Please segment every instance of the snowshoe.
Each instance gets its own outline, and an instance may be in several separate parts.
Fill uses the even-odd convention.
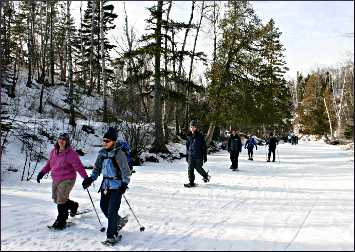
[[[81,209],[83,210],[79,210],[74,214],[76,215],[69,215],[72,217],[79,215],[80,215],[92,212],[92,209]]]
[[[67,222],[63,224],[62,223],[58,224],[57,221],[54,224],[46,226],[51,230],[62,230],[73,225],[75,224],[72,222]]]
[[[122,238],[122,235],[118,235],[117,237],[111,238],[107,238],[105,241],[101,242],[103,245],[108,246],[113,246],[119,242]]]

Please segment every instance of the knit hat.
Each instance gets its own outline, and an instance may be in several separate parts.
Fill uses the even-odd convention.
[[[58,138],[64,138],[67,143],[71,142],[70,141],[70,138],[68,133],[61,133]]]
[[[198,123],[197,120],[192,120],[190,123],[190,127],[196,127],[197,128],[198,127]]]
[[[117,139],[117,130],[115,128],[111,127],[109,127],[108,131],[104,134],[103,138],[105,138],[109,139],[113,141],[116,141]]]

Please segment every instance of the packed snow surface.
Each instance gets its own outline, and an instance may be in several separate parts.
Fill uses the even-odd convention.
[[[135,168],[137,172],[132,175],[130,187],[125,195],[139,220],[145,228],[145,232],[140,232],[140,227],[123,198],[119,214],[130,214],[129,221],[122,231],[123,237],[122,241],[111,249],[100,244],[106,237],[105,233],[99,232],[100,226],[95,212],[71,218],[75,224],[62,231],[50,231],[46,226],[53,223],[57,213],[56,206],[51,200],[51,178],[46,176],[39,185],[35,180],[27,182],[4,180],[1,186],[1,250],[242,250],[329,250],[354,250],[354,164],[353,151],[344,151],[340,147],[313,142],[300,142],[300,145],[279,144],[275,163],[265,163],[265,146],[260,147],[254,153],[254,161],[248,161],[245,148],[239,158],[239,171],[233,172],[230,168],[229,154],[225,150],[208,156],[208,161],[204,166],[211,176],[211,182],[204,184],[200,175],[196,173],[196,181],[200,186],[193,188],[185,188],[182,184],[187,182],[187,165],[184,159],[172,162],[147,163]],[[79,202],[81,208],[92,208],[88,194],[81,186],[82,179],[78,176],[75,187],[71,194],[72,199]],[[89,189],[101,221],[105,227],[107,222],[99,207],[99,195],[97,191],[102,177]]]

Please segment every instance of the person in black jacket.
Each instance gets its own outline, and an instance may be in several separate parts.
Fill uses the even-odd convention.
[[[238,162],[239,154],[242,150],[242,144],[241,139],[236,129],[232,129],[232,133],[229,139],[228,140],[228,152],[230,153],[230,157],[232,164],[232,165],[230,168],[235,171],[236,170],[238,169]]]
[[[273,158],[272,162],[275,162],[275,154],[276,146],[278,143],[278,141],[276,137],[272,135],[274,134],[271,131],[269,139],[266,142],[267,145],[269,145],[268,159],[267,162],[270,162],[271,153],[273,153]]]
[[[203,181],[206,183],[210,181],[210,177],[206,171],[202,167],[203,163],[207,162],[207,149],[205,140],[203,135],[199,131],[197,127],[197,122],[193,119],[190,124],[190,129],[192,133],[187,139],[186,144],[186,160],[188,163],[188,173],[189,183],[183,185],[186,187],[193,187],[197,185],[194,182],[195,179],[194,170],[195,168],[199,174],[203,177]]]

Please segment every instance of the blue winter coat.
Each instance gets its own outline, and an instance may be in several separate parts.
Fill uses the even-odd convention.
[[[249,148],[247,149],[252,150],[255,145],[257,151],[257,144],[254,138],[250,138],[246,141],[245,146],[245,148]]]
[[[100,189],[117,189],[121,187],[122,182],[129,184],[131,172],[127,160],[126,154],[118,147],[111,150],[101,149],[97,158],[95,162],[95,166],[91,176],[94,181],[100,176],[101,172],[103,176],[103,180],[101,184]],[[112,162],[116,162],[115,164]]]

